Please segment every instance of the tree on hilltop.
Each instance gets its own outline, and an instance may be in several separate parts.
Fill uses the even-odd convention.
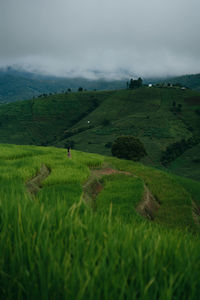
[[[131,77],[129,84],[129,89],[134,89],[142,87],[143,83],[143,81],[141,77],[140,76],[137,80],[133,80]]]

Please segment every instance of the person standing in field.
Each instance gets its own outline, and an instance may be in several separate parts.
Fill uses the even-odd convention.
[[[71,158],[71,150],[70,146],[67,147],[68,151],[68,157]]]
[[[66,141],[65,145],[64,143],[64,148],[67,149],[67,156],[68,158],[72,158],[71,151],[72,147],[73,149],[74,142],[72,141]]]

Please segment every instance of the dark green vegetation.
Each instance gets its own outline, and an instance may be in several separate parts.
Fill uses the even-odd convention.
[[[193,136],[187,140],[183,139],[182,140],[172,144],[170,144],[162,154],[161,159],[161,163],[165,166],[169,165],[169,164],[175,160],[185,152],[189,149],[192,148],[200,143],[200,137],[195,137]],[[198,162],[198,159],[197,159],[193,161],[196,162],[194,161]]]
[[[194,90],[200,91],[200,74],[195,74],[191,75],[186,75],[178,77],[173,78],[169,78],[167,81],[167,82],[175,84],[177,83]]]
[[[139,139],[132,136],[120,136],[113,142],[111,151],[113,156],[115,156],[119,158],[130,159],[128,160],[138,161],[142,158],[147,155],[147,154],[143,145]]]
[[[33,97],[37,97],[42,94],[56,93],[64,91],[64,92],[70,89],[73,91],[77,91],[79,87],[90,90],[96,89],[101,90],[126,88],[126,80],[110,80],[108,81],[103,79],[99,80],[90,80],[82,78],[66,78],[50,76],[44,76],[32,73],[17,71],[11,68],[12,69],[0,70],[0,103],[7,103],[12,102],[18,100],[22,100],[29,99]]]
[[[199,136],[200,128],[200,117],[198,113],[200,102],[200,95],[197,91],[183,90],[179,88],[150,88],[144,87],[134,90],[103,91],[101,92],[80,92],[64,94],[59,94],[28,101],[22,101],[6,105],[0,105],[0,142],[7,143],[23,144],[52,145],[60,147],[64,147],[69,141],[73,144],[75,149],[80,150],[108,155],[111,155],[111,147],[114,140],[121,135],[133,135],[141,140],[148,154],[142,161],[146,164],[158,167],[162,167],[161,160],[162,153],[165,152],[167,147],[184,139],[188,141]],[[182,175],[190,176],[195,179],[200,179],[199,171],[199,158],[198,145],[194,145],[194,147],[185,149],[176,156],[178,169],[182,171]],[[173,166],[169,165],[167,166],[176,173],[176,160],[171,162]],[[185,164],[186,161],[191,164],[192,168],[188,169]],[[194,159],[195,154],[196,164]]]
[[[198,209],[200,205],[200,184],[193,180],[179,177],[130,161],[76,151],[72,150],[72,159],[67,159],[66,150],[46,147],[0,145],[0,186],[1,190],[0,201],[0,295],[1,299],[130,299],[198,299],[200,286],[199,221]],[[97,196],[95,202],[95,212],[83,198],[83,186],[95,170],[102,173],[101,182],[103,189]],[[137,214],[137,206],[143,204],[144,209],[150,191],[159,207],[155,212],[153,222]],[[26,189],[30,184],[30,179],[43,170],[42,165],[46,166],[51,173],[43,181],[34,197]],[[25,184],[29,179],[29,185]]]
[[[197,145],[192,148],[186,151],[179,157],[168,166],[169,170],[181,176],[185,176],[190,177],[193,179],[199,179],[200,161],[200,144]]]
[[[130,89],[134,89],[142,87],[143,83],[143,81],[141,77],[140,77],[136,80],[130,79],[130,82],[127,82],[127,87]]]

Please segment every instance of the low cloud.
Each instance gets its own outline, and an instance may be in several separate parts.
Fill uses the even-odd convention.
[[[90,78],[107,77],[114,77],[119,78],[127,75],[150,76],[176,75],[200,72],[200,42],[198,30],[200,26],[200,20],[199,16],[200,6],[200,0],[151,0],[147,1],[143,0],[63,0],[0,0],[0,66],[15,65],[33,71],[61,76],[82,76]]]

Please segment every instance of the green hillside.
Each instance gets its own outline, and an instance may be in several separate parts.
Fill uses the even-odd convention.
[[[61,138],[61,137],[66,129],[70,128],[86,115],[87,115],[99,105],[109,94],[109,92],[99,93],[91,93],[76,93],[62,94],[30,100],[31,101],[22,101],[0,106],[0,115],[1,131],[0,135],[1,142],[8,142],[26,144],[50,144]]]
[[[198,141],[200,129],[199,103],[200,95],[198,92],[176,88],[150,88],[144,87],[136,90],[127,90],[92,92],[81,92],[53,95],[28,101],[22,101],[10,104],[0,106],[0,142],[5,143],[47,145],[51,145],[63,147],[69,140],[73,142],[75,149],[79,150],[107,155],[111,155],[110,147],[113,141],[120,135],[133,135],[139,138],[144,144],[148,155],[142,162],[146,164],[158,167],[163,167],[161,163],[161,156],[168,146],[185,139],[186,143],[186,149],[182,152],[177,154],[175,149],[173,155],[174,164],[169,168],[176,173],[176,166],[179,174],[190,176],[195,179],[200,179],[199,166],[198,162],[193,161],[193,155],[188,155],[187,158],[188,165],[192,164],[192,168],[183,171],[182,164],[186,163],[184,159],[180,160],[176,164],[175,159],[192,150],[198,159]],[[192,149],[187,145],[191,139],[196,139]]]
[[[200,162],[200,144],[198,144],[198,145],[186,151],[179,157],[169,165],[169,170],[170,170],[181,176],[184,175],[190,177],[194,179],[198,179],[199,178]]]
[[[199,233],[199,206],[200,184],[193,180],[171,175],[153,168],[146,167],[138,163],[72,150],[72,157],[68,159],[66,150],[51,147],[19,146],[1,144],[0,149],[0,226],[1,230],[0,239],[0,299],[182,299],[198,299],[199,291],[200,262],[199,251],[200,244]]]
[[[193,89],[199,91],[200,91],[200,74],[193,74],[189,75],[185,75],[173,78],[170,78],[166,81],[174,84],[178,83],[191,89]]]

